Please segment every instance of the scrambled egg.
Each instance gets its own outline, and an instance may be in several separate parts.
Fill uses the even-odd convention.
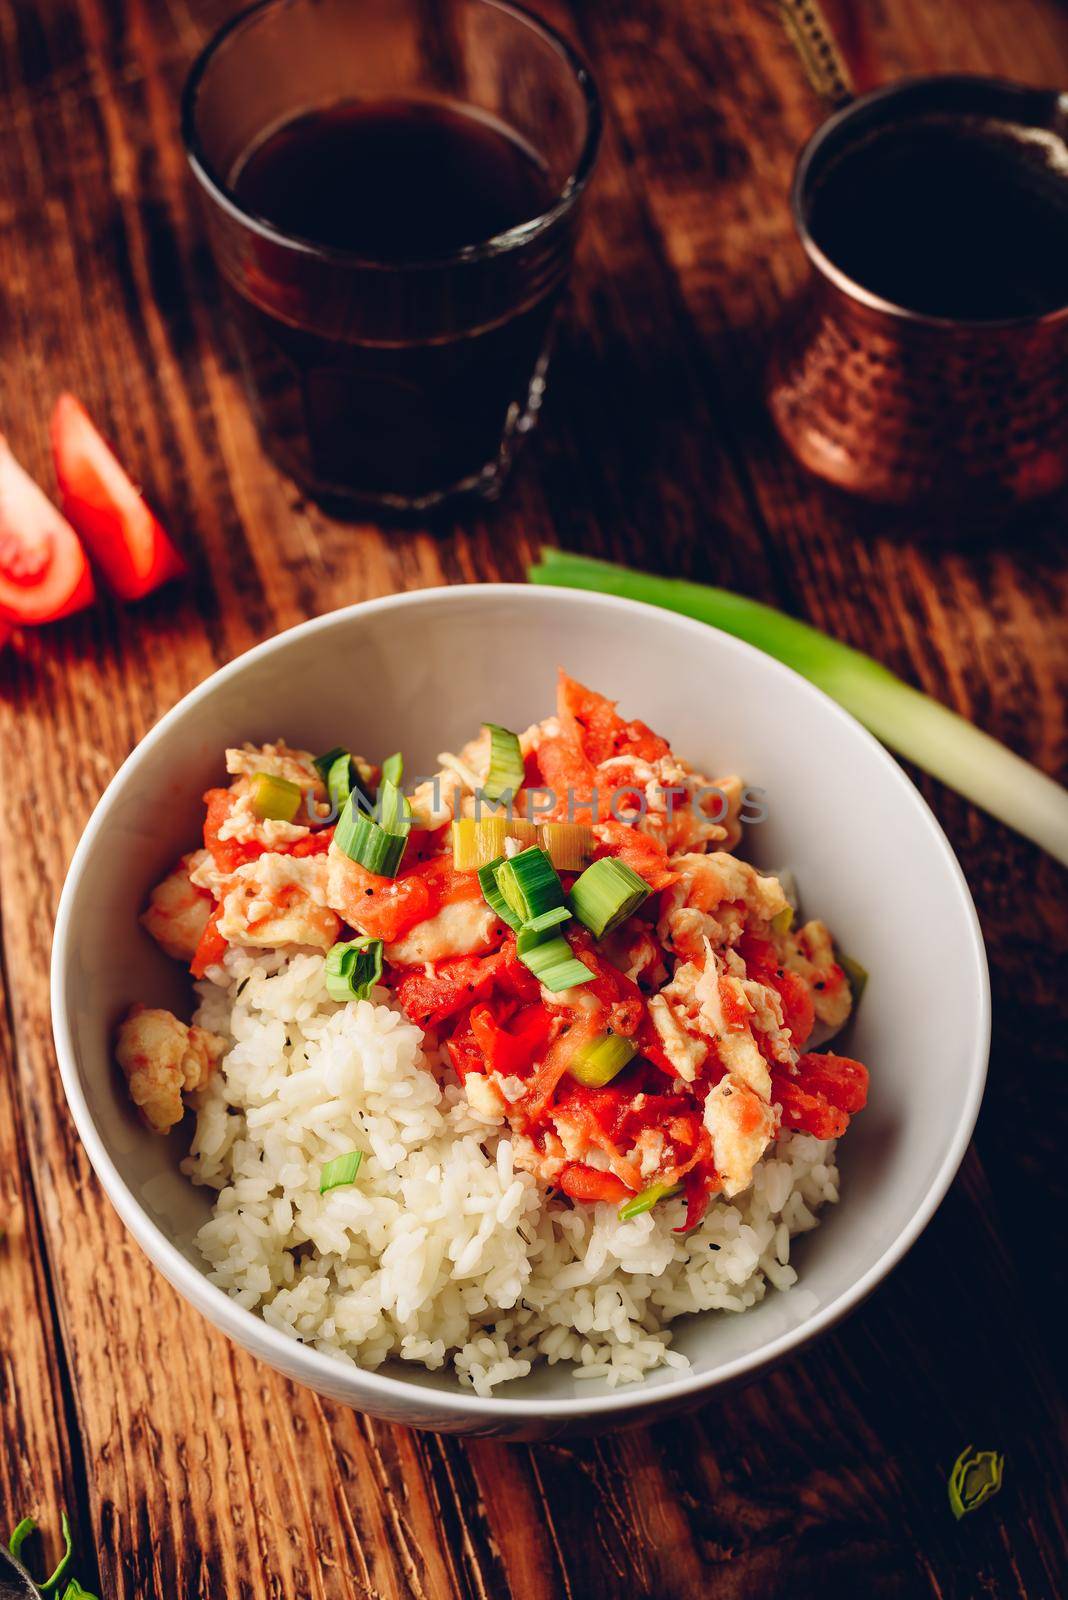
[[[226,1040],[206,1030],[184,1024],[169,1011],[134,1005],[119,1027],[115,1057],[128,1082],[130,1095],[151,1130],[165,1134],[182,1119],[185,1109],[183,1095],[194,1094],[205,1087],[226,1049]]]

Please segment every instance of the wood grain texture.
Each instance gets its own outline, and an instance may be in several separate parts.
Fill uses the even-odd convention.
[[[263,458],[240,392],[178,142],[177,95],[189,59],[230,6],[215,0],[10,0],[0,6],[0,424],[31,471],[49,484],[45,423],[56,392],[70,386],[115,439],[196,564],[191,584],[127,610],[108,604],[57,627],[21,634],[0,661],[0,764],[11,818],[0,840],[0,898],[7,1011],[0,1019],[0,1383],[4,1404],[0,1519],[34,1508],[53,1526],[61,1503],[77,1514],[82,1579],[110,1600],[392,1600],[588,1600],[780,1600],[988,1596],[1051,1600],[1065,1591],[1062,1255],[1035,1217],[1063,1216],[1066,1046],[1064,873],[931,780],[920,780],[965,864],[990,946],[996,1005],[991,1083],[973,1149],[948,1201],[906,1262],[849,1324],[777,1373],[684,1419],[598,1441],[533,1448],[420,1436],[354,1415],[291,1386],[217,1337],[147,1265],[102,1197],[65,1111],[51,1046],[45,981],[51,925],[65,865],[102,786],[148,725],[215,666],[275,630],[346,601],[435,583],[517,576],[546,539],[730,585],[773,601],[865,649],[1061,777],[1067,758],[1068,604],[1062,512],[1001,543],[931,549],[814,487],[781,452],[762,409],[762,373],[772,326],[803,273],[784,198],[795,150],[820,117],[768,1],[645,0],[542,5],[588,52],[605,95],[610,123],[543,419],[503,503],[402,532],[336,522],[309,502]],[[861,84],[905,72],[966,67],[1037,81],[1068,81],[1068,12],[1054,0],[837,0],[827,6]],[[1005,1490],[983,1513],[956,1525],[946,1509],[945,1474],[969,1440],[1007,1452]]]

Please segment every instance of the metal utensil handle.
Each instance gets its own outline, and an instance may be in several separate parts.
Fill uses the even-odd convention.
[[[784,28],[794,45],[806,75],[815,92],[835,107],[842,106],[854,97],[855,89],[851,73],[836,42],[833,31],[818,0],[776,0]]]

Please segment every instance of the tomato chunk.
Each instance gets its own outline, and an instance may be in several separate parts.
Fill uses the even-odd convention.
[[[359,924],[364,932],[390,943],[400,939],[420,923],[432,917],[446,904],[482,898],[476,873],[456,872],[449,857],[441,856],[404,865],[393,880],[373,874],[353,863],[350,869],[356,881],[364,886],[359,906]]]
[[[85,542],[112,589],[125,600],[137,600],[164,583],[187,573],[187,565],[139,492],[76,398],[66,393],[58,399],[50,425],[53,454],[65,512]]]
[[[491,1070],[506,1076],[522,1075],[529,1071],[535,1059],[545,1048],[557,1024],[541,1004],[524,1007],[505,1027],[499,1023],[488,1005],[480,1004],[472,1008],[470,1020],[472,1030]]]
[[[75,531],[12,454],[5,438],[0,434],[0,614],[26,624],[37,624],[60,619],[90,604],[96,595],[86,554]]]
[[[772,1071],[772,1100],[782,1107],[782,1132],[799,1130],[824,1139],[840,1137],[847,1128],[853,1113],[863,1108],[867,1100],[868,1072],[861,1063],[829,1053],[812,1053],[800,1056],[795,1076],[780,1069]]]
[[[867,1101],[869,1074],[861,1062],[829,1052],[802,1055],[798,1063],[799,1081],[807,1091],[820,1095],[832,1105],[851,1114],[863,1109]]]
[[[219,904],[213,911],[205,927],[193,956],[190,968],[192,974],[197,980],[204,977],[208,967],[219,964],[223,959],[228,948],[228,941],[219,933],[218,925],[222,908]]]
[[[611,1173],[592,1168],[580,1162],[570,1162],[561,1170],[558,1186],[573,1199],[584,1202],[604,1201],[618,1203],[628,1198],[632,1193],[622,1181]]]
[[[399,1002],[410,1019],[422,1027],[435,1027],[473,1002],[486,999],[491,991],[500,956],[496,952],[489,956],[463,956],[439,963],[431,975],[423,968],[396,968],[395,989]]]
[[[615,702],[577,682],[561,670],[558,680],[557,712],[563,732],[576,743],[590,762],[596,765],[617,756],[628,755],[651,762],[669,753],[669,744],[640,721],[625,721],[617,712]]]
[[[222,826],[229,818],[233,797],[229,789],[213,788],[205,792],[203,798],[207,808],[203,831],[204,843],[219,871],[228,874],[235,872],[239,866],[257,858],[266,852],[266,846],[254,841],[244,842],[229,838],[224,840],[219,837]]]
[[[601,824],[599,830],[600,842],[594,856],[611,856],[617,858],[646,881],[655,892],[678,882],[678,874],[670,868],[665,847],[660,841],[625,823],[609,821]]]

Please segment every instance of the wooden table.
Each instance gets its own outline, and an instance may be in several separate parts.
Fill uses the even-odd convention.
[[[914,546],[808,483],[779,448],[760,405],[760,379],[769,326],[803,269],[784,200],[795,149],[821,116],[768,0],[589,0],[555,16],[592,58],[611,119],[545,415],[502,505],[406,533],[333,521],[304,499],[261,454],[230,360],[178,136],[178,93],[188,61],[228,8],[208,0],[8,0],[0,9],[1,425],[33,473],[51,483],[45,424],[57,390],[73,388],[113,438],[197,563],[193,583],[126,610],[108,603],[63,625],[20,635],[1,662],[0,747],[8,824],[0,840],[5,1009],[0,1015],[0,1391],[3,1397],[0,1510],[8,1525],[30,1508],[54,1529],[61,1504],[75,1516],[81,1581],[110,1598],[365,1597],[580,1600],[595,1596],[754,1600],[872,1596],[1051,1597],[1064,1592],[1064,1469],[1058,1441],[1063,1351],[1066,1029],[1066,876],[1038,852],[931,781],[920,781],[959,853],[979,907],[992,961],[996,1011],[992,1075],[974,1146],[939,1216],[892,1279],[835,1335],[749,1389],[673,1423],[585,1443],[537,1448],[444,1439],[377,1424],[292,1387],[229,1345],[178,1299],[131,1243],[95,1181],[66,1111],[51,1045],[46,978],[52,919],[66,864],[99,791],[147,727],[191,686],[250,644],[315,612],[396,589],[522,574],[540,542],[556,542],[730,585],[793,611],[873,654],[1054,773],[1065,763],[1066,578],[1056,516],[1019,539],[940,551]],[[1068,83],[1068,12],[1054,0],[842,0],[835,14],[861,82],[941,67]],[[1002,1495],[959,1525],[948,1512],[945,1474],[968,1442],[1006,1452]]]

